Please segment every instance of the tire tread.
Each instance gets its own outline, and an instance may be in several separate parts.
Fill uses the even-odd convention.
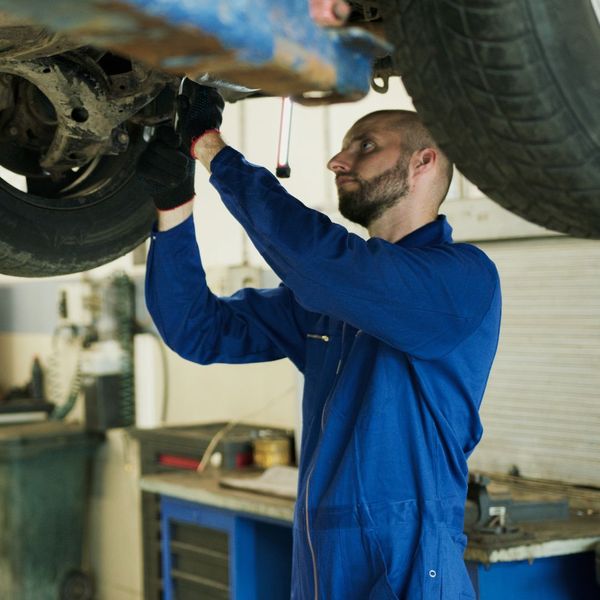
[[[463,173],[493,199],[523,217],[546,227],[581,237],[600,237],[600,170],[591,168],[600,152],[579,116],[572,111],[563,95],[538,38],[527,0],[491,0],[484,2],[465,0],[421,0],[417,2],[397,2],[395,11],[383,15],[396,36],[395,60],[416,108],[440,145]],[[444,119],[438,118],[444,109]]]

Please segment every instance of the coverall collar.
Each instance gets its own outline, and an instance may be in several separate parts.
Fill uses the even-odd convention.
[[[401,246],[411,248],[424,247],[446,243],[452,243],[452,226],[448,223],[445,215],[439,215],[435,220],[426,224],[402,238],[395,243]]]

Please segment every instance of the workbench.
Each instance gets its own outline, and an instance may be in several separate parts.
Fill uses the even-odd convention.
[[[292,500],[221,487],[218,482],[223,473],[215,470],[200,476],[193,473],[167,473],[143,476],[141,480],[142,490],[160,495],[163,586],[165,600],[182,600],[193,595],[188,591],[202,589],[203,599],[276,600],[289,598],[292,542],[291,529],[295,505]],[[518,532],[505,536],[471,535],[465,554],[465,560],[479,600],[599,600],[600,592],[595,575],[595,548],[600,542],[600,516],[594,503],[580,501],[571,512],[568,520],[519,525]],[[178,539],[178,531],[184,523],[196,526],[200,535],[218,532],[221,536],[213,548],[194,550],[196,556],[203,554],[210,560],[206,570],[195,568],[193,573],[185,571],[185,551],[191,549],[185,539]],[[226,571],[220,583],[215,584],[213,577],[221,569]]]

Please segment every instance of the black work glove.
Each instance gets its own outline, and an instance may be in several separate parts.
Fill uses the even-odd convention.
[[[138,165],[138,171],[148,186],[150,195],[156,206],[159,210],[170,210],[191,200],[195,194],[194,184],[195,162],[193,158],[181,148],[181,137],[170,126],[162,126],[157,129],[155,136],[141,156]]]
[[[177,126],[177,132],[181,135],[183,148],[191,154],[192,150],[192,144],[207,131],[212,130],[218,131],[222,122],[222,114],[224,107],[224,100],[218,91],[214,88],[198,84],[188,78],[184,78],[182,83],[181,92],[177,99],[178,107],[177,113],[178,117]]]

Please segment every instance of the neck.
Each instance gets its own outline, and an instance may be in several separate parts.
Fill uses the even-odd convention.
[[[376,220],[369,225],[368,230],[370,236],[380,238],[393,243],[397,241],[428,223],[434,221],[437,217],[437,212],[429,207],[426,209],[419,209],[408,202],[401,202],[390,208]]]

